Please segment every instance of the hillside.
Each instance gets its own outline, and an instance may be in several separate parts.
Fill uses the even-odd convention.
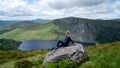
[[[72,35],[72,38],[75,40],[85,42],[100,43],[104,43],[108,42],[109,44],[109,42],[118,41],[120,40],[120,23],[119,21],[105,20],[94,20],[79,18],[71,17],[67,17],[69,18],[64,18],[52,20],[44,23],[35,23],[30,25],[26,25],[22,27],[19,27],[9,31],[5,32],[4,33],[0,35],[0,38],[4,38],[18,40],[54,40],[63,39],[64,37],[64,32],[68,30],[70,30]]]
[[[34,23],[45,22],[49,20],[43,19],[36,19],[34,20],[0,20],[0,26],[3,26],[7,24],[19,23],[19,24],[24,22],[27,23]]]
[[[34,23],[26,21],[25,21],[23,22],[19,22],[15,23],[7,24],[3,26],[0,26],[0,34],[1,34],[14,30],[14,29],[22,27],[21,28],[24,26],[30,25]]]
[[[0,50],[18,50],[18,48],[21,43],[20,41],[16,41],[11,39],[0,39]]]
[[[120,61],[119,57],[120,59],[120,53],[119,55],[120,49],[120,42],[112,42],[114,43],[106,44],[101,44],[94,46],[89,46],[85,47],[87,53],[89,57],[89,60],[88,60],[80,65],[79,63],[77,66],[77,64],[67,61],[63,61],[56,63],[49,64],[47,67],[43,67],[42,64],[43,61],[46,53],[49,51],[45,50],[31,51],[23,51],[25,52],[17,51],[4,51],[0,50],[0,68],[14,68],[14,65],[16,65],[16,62],[19,63],[20,66],[24,66],[25,67],[26,65],[26,68],[59,68],[57,67],[62,68],[62,67],[67,68],[73,68],[74,65],[75,67],[76,68],[120,68]]]

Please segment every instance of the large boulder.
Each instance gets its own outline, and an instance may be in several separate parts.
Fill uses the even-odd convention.
[[[43,64],[45,66],[50,63],[59,61],[66,60],[72,61],[78,63],[80,63],[88,58],[88,57],[82,45],[81,44],[77,44],[75,45],[70,46],[66,47],[63,47],[50,51],[47,53],[44,61]]]

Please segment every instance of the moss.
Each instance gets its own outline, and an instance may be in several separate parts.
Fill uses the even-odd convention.
[[[33,63],[27,60],[19,60],[21,61],[17,61],[14,66],[14,68],[31,68],[33,65]]]

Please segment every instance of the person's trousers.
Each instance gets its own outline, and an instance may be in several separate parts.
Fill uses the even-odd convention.
[[[59,40],[57,44],[57,48],[64,46],[66,46],[66,45],[63,41]]]

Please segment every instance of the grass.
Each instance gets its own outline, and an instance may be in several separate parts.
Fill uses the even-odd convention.
[[[37,40],[54,40],[58,38],[62,39],[60,38],[64,37],[62,36],[57,37],[59,36],[53,32],[54,28],[55,30],[59,30],[59,28],[52,24],[45,23],[43,24],[38,24],[40,23],[34,25],[28,26],[27,26],[24,28],[18,28],[9,32],[7,32],[3,34],[0,35],[0,38],[12,39],[20,41],[23,40],[34,40],[32,39]],[[32,29],[27,29],[30,28]]]
[[[114,43],[106,44],[99,44],[95,46],[89,46],[85,47],[86,50],[89,57],[89,60],[81,64],[78,64],[78,65],[72,62],[68,61],[60,61],[56,63],[52,63],[45,67],[43,66],[42,65],[45,55],[48,51],[49,50],[45,50],[29,51],[24,52],[18,51],[2,51],[1,49],[0,54],[0,68],[15,68],[14,66],[17,61],[19,64],[19,61],[21,65],[25,63],[23,62],[29,62],[28,65],[32,63],[33,65],[33,66],[29,68],[120,68],[120,42],[112,42]],[[27,63],[26,64],[27,66]]]
[[[30,57],[35,56],[39,54],[42,55],[46,53],[48,51],[46,50],[31,51],[6,51],[0,50],[0,64],[2,64],[12,61],[21,59]]]
[[[86,47],[87,52],[90,58],[89,57],[89,61],[86,62],[81,65],[80,68],[120,68],[120,64],[119,66],[120,62],[120,42],[116,42],[109,44],[105,44],[97,45],[96,47],[92,46]]]

